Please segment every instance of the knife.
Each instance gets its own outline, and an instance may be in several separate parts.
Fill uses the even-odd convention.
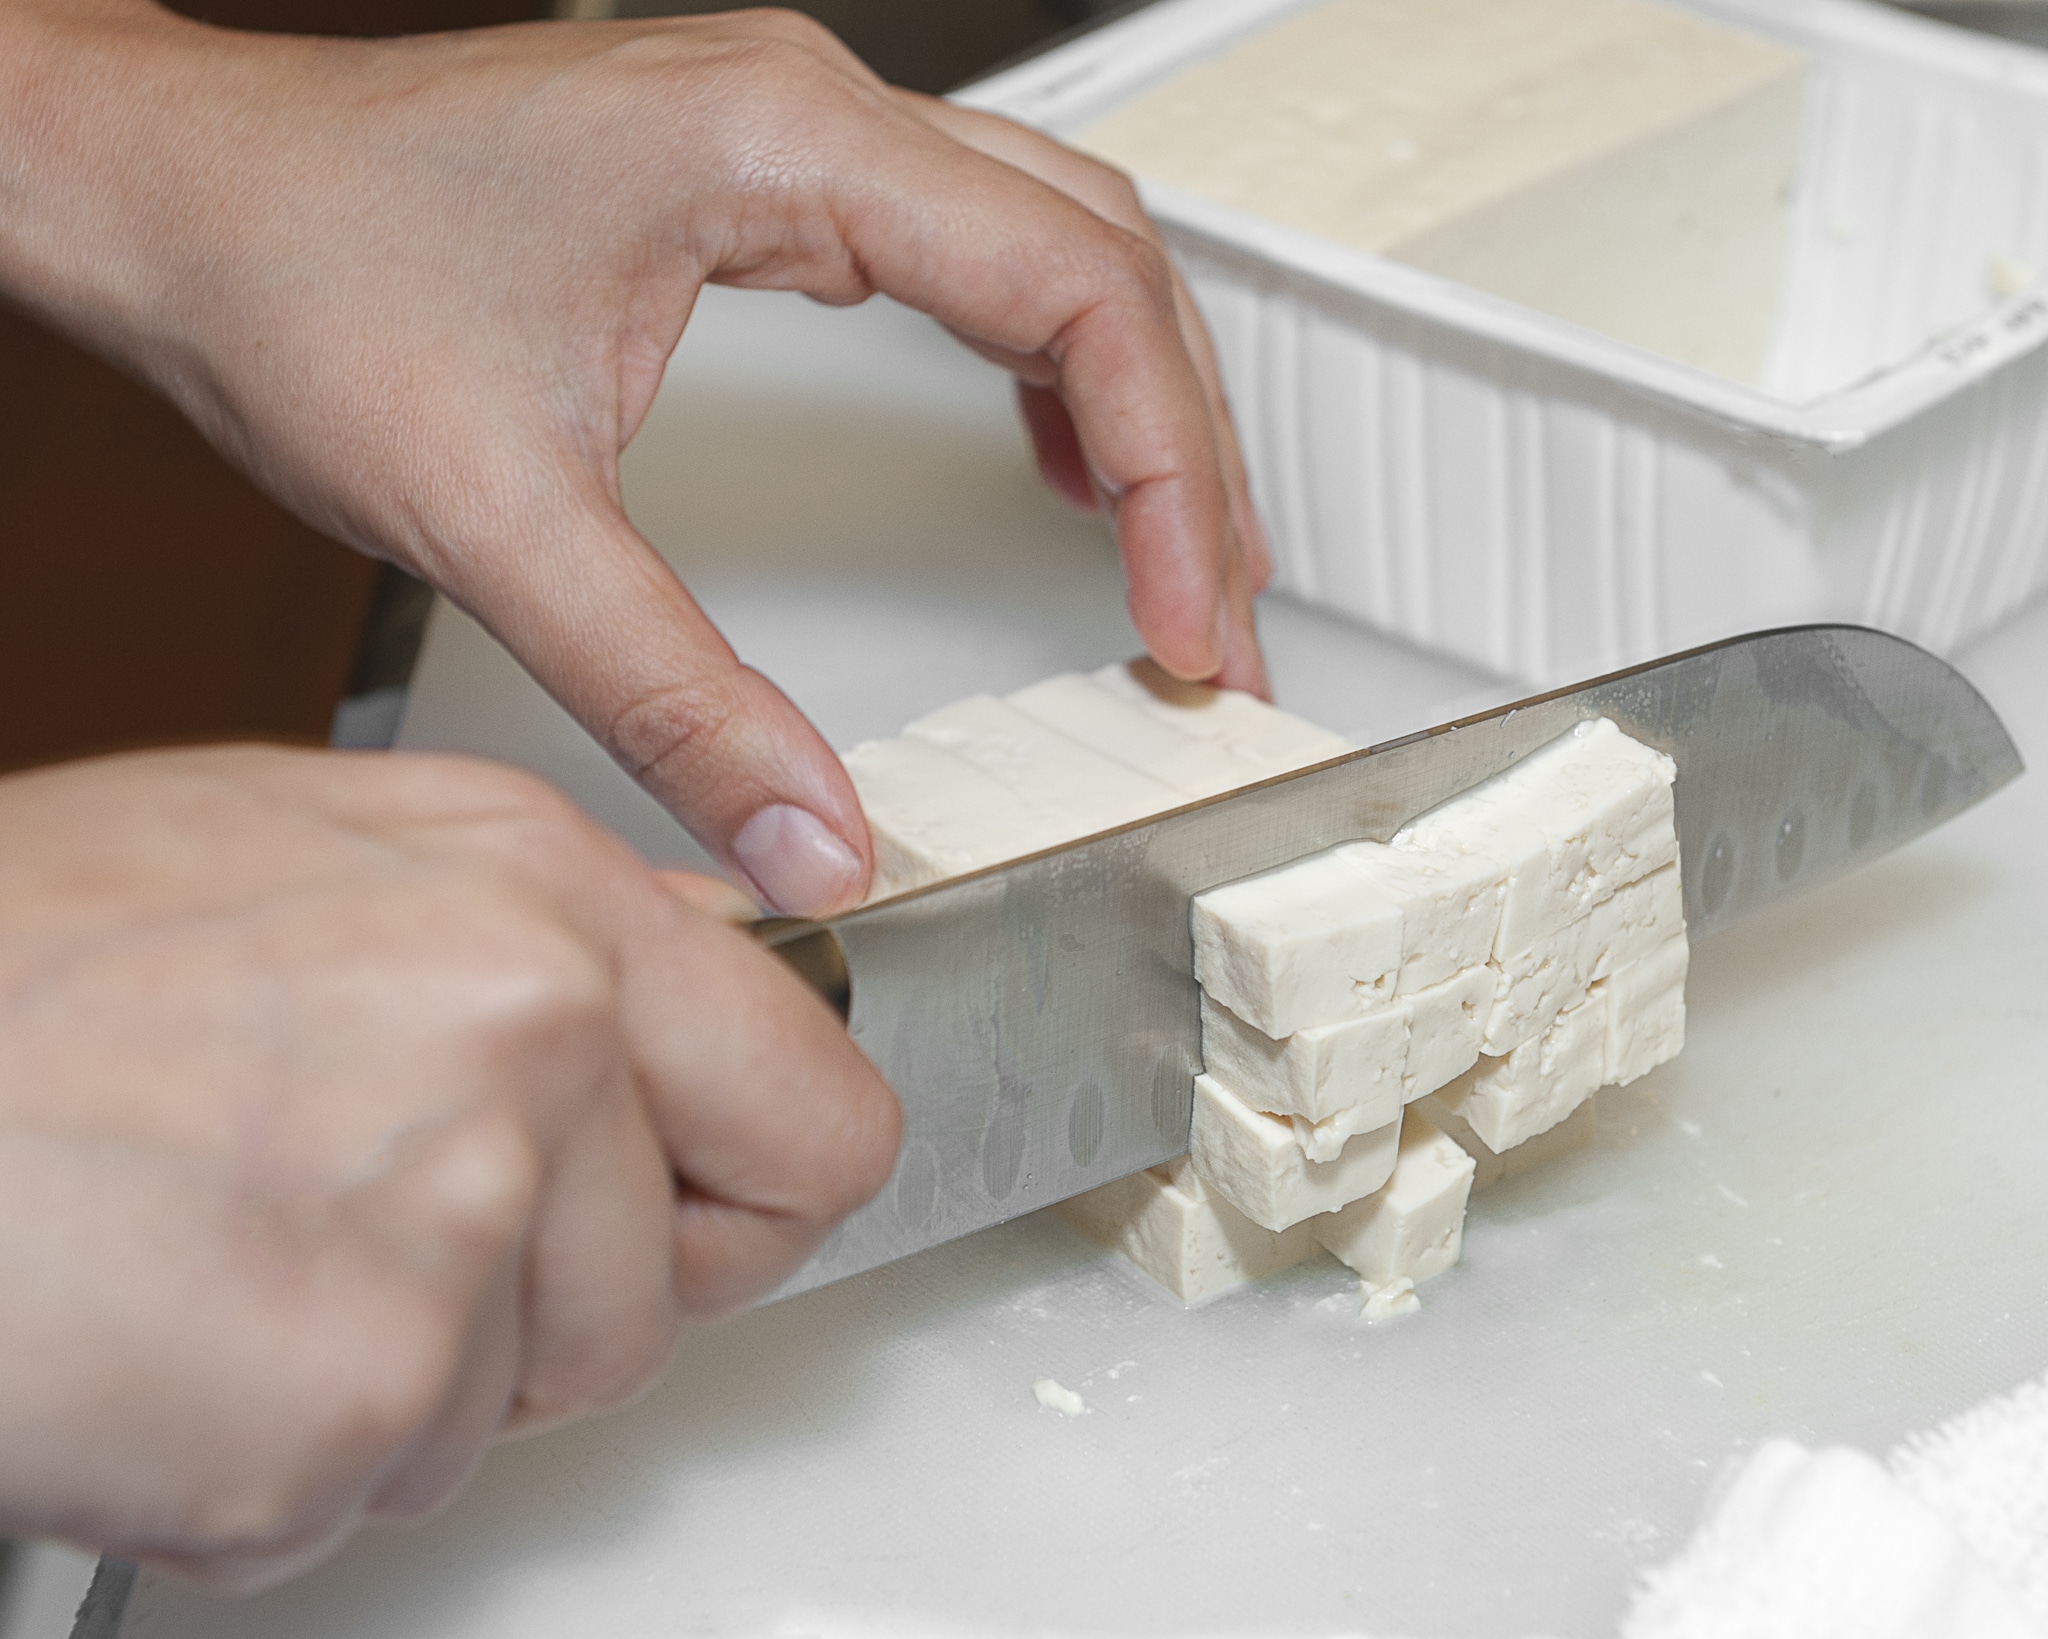
[[[762,923],[758,933],[842,1010],[853,1038],[899,1093],[905,1121],[896,1169],[876,1199],[846,1219],[771,1302],[1008,1220],[1185,1152],[1202,1040],[1188,914],[1193,894],[1346,841],[1386,839],[1420,813],[1509,767],[1582,720],[1603,717],[1673,757],[1687,930],[1695,942],[1778,900],[1853,870],[1969,808],[2023,771],[2018,752],[1988,704],[1954,668],[1909,642],[1874,630],[1839,625],[1789,628],[1731,639],[1382,744],[820,922]]]

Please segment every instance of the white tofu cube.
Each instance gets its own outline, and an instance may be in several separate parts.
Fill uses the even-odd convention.
[[[1349,741],[1271,706],[1249,694],[1175,680],[1148,658],[1103,668],[1091,676],[1109,692],[1191,735],[1223,745],[1240,758],[1265,768],[1265,777],[1332,758],[1358,748]]]
[[[1597,1095],[1584,1101],[1562,1122],[1504,1152],[1493,1151],[1457,1113],[1445,1107],[1437,1097],[1425,1098],[1416,1107],[1471,1156],[1476,1166],[1471,1189],[1474,1194],[1536,1166],[1543,1165],[1590,1145],[1596,1133],[1596,1114],[1599,1102]]]
[[[1482,1052],[1498,1058],[1541,1036],[1562,1012],[1582,1002],[1598,959],[1591,918],[1582,918],[1547,937],[1530,949],[1492,964],[1496,988],[1483,1030]]]
[[[1623,733],[1611,719],[1599,719],[1579,724],[1568,737],[1537,755],[1550,759],[1550,767],[1530,771],[1559,802],[1553,813],[1570,814],[1574,832],[1586,835],[1597,900],[1673,861],[1678,857],[1673,789],[1677,765],[1668,755]]]
[[[1451,1082],[1477,1062],[1494,995],[1496,976],[1488,966],[1480,965],[1402,999],[1398,1005],[1408,1020],[1408,1051],[1402,1074],[1402,1097],[1404,1104],[1424,1096]]]
[[[1493,953],[1496,958],[1522,953],[1570,925],[1585,908],[1571,892],[1571,883],[1582,870],[1584,860],[1572,849],[1559,854],[1540,827],[1526,816],[1483,795],[1493,789],[1491,784],[1473,789],[1422,816],[1396,834],[1392,844],[1397,850],[1418,852],[1428,856],[1463,856],[1501,874],[1504,884]]]
[[[1496,988],[1483,1035],[1483,1052],[1500,1057],[1539,1036],[1563,1010],[1578,1004],[1591,984],[1660,950],[1672,938],[1684,935],[1683,892],[1678,866],[1674,862],[1626,886],[1594,907],[1586,916],[1516,956],[1495,960]]]
[[[1068,818],[1016,793],[975,767],[924,741],[906,738],[865,743],[844,754],[842,759],[867,814],[877,865],[869,898],[876,899],[1058,845],[1072,836]]]
[[[1068,830],[1064,842],[1177,807],[1183,799],[1176,789],[1097,752],[1009,704],[988,695],[976,695],[947,706],[908,725],[904,736],[934,745],[974,767],[1035,805],[1062,816]]]
[[[1685,929],[1682,882],[1678,865],[1673,862],[1624,887],[1593,909],[1588,918],[1592,955],[1588,981],[1599,980],[1642,961],[1664,948],[1674,938],[1683,939]]]
[[[1350,1138],[1337,1158],[1324,1164],[1307,1159],[1288,1121],[1252,1109],[1206,1073],[1196,1079],[1190,1151],[1195,1169],[1209,1187],[1260,1226],[1277,1232],[1323,1212],[1332,1211],[1378,1189],[1392,1172],[1398,1145],[1398,1123]]]
[[[1492,1151],[1507,1151],[1562,1121],[1606,1080],[1609,996],[1597,991],[1576,1006],[1559,1014],[1542,1036],[1520,1045],[1504,1057],[1483,1057],[1469,1072],[1436,1094],[1439,1103],[1462,1118]]]
[[[1460,1257],[1465,1212],[1476,1169],[1472,1157],[1420,1113],[1410,1108],[1403,1116],[1397,1157],[1391,1178],[1379,1191],[1311,1223],[1317,1240],[1328,1250],[1374,1286],[1383,1286],[1402,1277],[1418,1283],[1453,1266]]]
[[[1089,677],[1070,673],[1049,678],[1006,696],[1008,704],[1091,749],[1173,788],[1185,801],[1203,798],[1260,781],[1274,772],[1270,766],[1242,758],[1225,745],[1193,735],[1161,716],[1109,691]]]
[[[1334,850],[1401,904],[1403,912],[1403,953],[1396,989],[1398,995],[1425,989],[1485,963],[1493,951],[1505,881],[1505,870],[1485,856],[1445,852],[1427,853],[1363,841]]]
[[[1409,1033],[1408,1013],[1397,1006],[1335,1024],[1307,1027],[1277,1041],[1251,1026],[1205,992],[1202,999],[1203,1056],[1205,1069],[1256,1110],[1320,1122],[1346,1111],[1366,1111],[1370,1118],[1351,1130],[1360,1131],[1395,1121],[1400,1109]]]
[[[1155,1169],[1119,1180],[1059,1204],[1054,1210],[1090,1240],[1123,1256],[1185,1303],[1193,1303],[1298,1263],[1320,1251],[1311,1228],[1304,1223],[1276,1233],[1255,1225],[1224,1201],[1203,1189],[1197,1177],[1183,1165],[1177,1183],[1166,1169]]]
[[[1306,1027],[1332,1024],[1390,1003],[1402,955],[1402,907],[1336,852],[1325,852],[1194,897],[1192,917],[1196,977],[1203,989],[1246,1022],[1277,1040]]]
[[[1682,930],[1642,961],[1623,968],[1594,987],[1593,994],[1605,1000],[1608,1015],[1605,1051],[1604,1082],[1625,1085],[1677,1055],[1683,1046],[1685,1022],[1684,983],[1689,963],[1689,948]]]
[[[1546,940],[1617,890],[1676,859],[1677,846],[1670,787],[1676,768],[1668,757],[1627,737],[1608,719],[1584,722],[1495,778],[1416,819],[1395,838],[1396,847],[1491,856],[1506,868],[1507,883],[1494,950],[1496,958],[1513,957]]]

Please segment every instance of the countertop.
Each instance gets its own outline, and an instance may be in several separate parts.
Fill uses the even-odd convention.
[[[1726,1462],[1767,1433],[1883,1446],[2048,1366],[2048,1005],[2048,787],[2029,777],[1933,837],[1697,950],[1684,1057],[1603,1102],[1595,1147],[1484,1195],[1474,1206],[1464,1265],[1424,1287],[1420,1314],[1376,1328],[1356,1320],[1342,1269],[1324,1261],[1189,1312],[1045,1217],[1027,1219],[688,1336],[660,1384],[627,1410],[497,1450],[464,1497],[424,1526],[369,1530],[328,1566],[257,1600],[225,1601],[146,1578],[129,1613],[130,1638],[446,1639],[705,1634],[1609,1634],[1635,1569],[1674,1552]],[[1133,653],[1113,552],[1100,527],[1039,493],[1000,378],[900,309],[821,310],[787,296],[709,294],[626,469],[631,509],[733,641],[844,746],[955,697]],[[470,622],[443,606],[428,636],[400,743],[504,756],[556,779],[658,862],[688,862],[695,848]],[[1272,602],[1262,615],[1281,703],[1362,740],[1381,739],[1521,692],[1301,608]],[[2048,757],[2048,610],[2037,610],[1961,658],[2036,766]],[[1047,1375],[1082,1393],[1090,1413],[1071,1420],[1037,1405],[1030,1384]]]

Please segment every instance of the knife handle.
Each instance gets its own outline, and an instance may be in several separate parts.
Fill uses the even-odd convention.
[[[830,929],[802,918],[767,917],[746,925],[746,931],[784,961],[844,1019],[850,1017],[851,981],[843,950]]]

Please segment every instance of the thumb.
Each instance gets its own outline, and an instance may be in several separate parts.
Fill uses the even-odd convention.
[[[857,797],[838,757],[780,689],[740,660],[665,562],[632,527],[613,496],[587,494],[554,505],[526,506],[512,528],[521,539],[496,538],[488,552],[458,552],[431,567],[437,584],[483,623],[634,777],[765,904],[786,914],[818,918],[850,907],[864,897],[871,870],[871,846]]]

